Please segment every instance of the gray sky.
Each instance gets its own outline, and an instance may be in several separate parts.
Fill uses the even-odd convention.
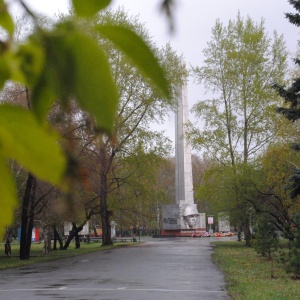
[[[259,22],[264,17],[266,30],[271,35],[275,29],[279,34],[283,34],[287,45],[287,49],[292,53],[296,51],[299,38],[299,29],[295,26],[288,22],[284,15],[285,12],[294,12],[293,7],[289,4],[287,0],[183,0],[177,0],[175,19],[175,33],[169,34],[167,19],[159,10],[159,5],[163,0],[113,0],[112,9],[122,5],[129,15],[139,15],[140,22],[143,22],[158,46],[163,45],[169,42],[179,55],[183,55],[187,64],[200,67],[203,59],[202,51],[210,40],[211,34],[211,30],[218,18],[225,26],[230,19],[235,19],[239,10],[242,17],[250,16],[255,21]],[[68,12],[69,0],[24,0],[33,9],[37,11],[52,15],[59,11],[64,12]],[[188,85],[189,104],[189,108],[198,100],[205,98],[203,87],[194,84],[191,79]],[[165,126],[168,135],[172,138],[174,137],[174,124],[171,116],[171,122],[167,122]],[[7,0],[8,3],[14,0]]]

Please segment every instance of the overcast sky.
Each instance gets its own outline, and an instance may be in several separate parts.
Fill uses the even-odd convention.
[[[287,49],[292,53],[296,51],[299,38],[299,29],[295,26],[288,22],[284,15],[285,12],[294,12],[293,7],[289,4],[287,0],[177,0],[176,4],[175,27],[175,33],[169,34],[167,19],[159,10],[159,5],[163,0],[113,0],[112,9],[122,5],[129,15],[139,15],[140,21],[144,23],[157,45],[165,45],[168,41],[179,55],[183,55],[187,64],[200,67],[203,59],[202,51],[210,40],[211,36],[211,30],[217,18],[226,26],[229,19],[235,19],[239,10],[242,17],[250,16],[254,20],[258,22],[264,17],[266,30],[271,35],[274,30],[283,35],[287,45]],[[64,12],[68,12],[69,0],[23,0],[33,9],[37,11],[52,15],[59,11]],[[194,85],[191,80],[188,86],[189,103],[189,107],[198,100],[203,99],[204,88]],[[167,125],[167,134],[172,137],[174,136],[173,121]],[[7,0],[7,2],[13,2],[13,0]]]
[[[299,30],[294,25],[290,24],[284,16],[284,13],[293,11],[292,7],[287,0],[185,0],[176,0],[176,14],[175,18],[176,26],[176,32],[170,36],[166,19],[159,10],[159,5],[163,0],[114,0],[112,3],[112,8],[123,6],[129,15],[139,15],[141,21],[144,22],[154,40],[158,45],[162,45],[169,41],[171,42],[174,49],[185,56],[187,63],[191,63],[194,65],[200,65],[202,57],[201,53],[206,44],[210,39],[211,33],[211,29],[214,25],[217,18],[226,25],[228,20],[236,18],[238,11],[245,17],[248,15],[254,20],[259,21],[264,17],[267,32],[272,33],[275,29],[280,34],[284,35],[287,43],[288,49],[293,52],[296,50],[296,41],[299,37],[298,34]],[[59,11],[68,12],[69,0],[23,0],[33,9],[47,14],[52,15]],[[15,2],[12,0],[6,0],[9,2]]]

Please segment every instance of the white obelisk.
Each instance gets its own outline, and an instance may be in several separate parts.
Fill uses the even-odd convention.
[[[176,188],[176,204],[194,204],[193,189],[192,167],[191,158],[191,148],[186,136],[187,127],[188,119],[188,105],[187,90],[187,86],[186,81],[182,86],[178,87],[178,104],[175,119],[175,124],[176,128],[175,133],[175,149],[176,171],[176,180],[175,184]]]
[[[197,206],[194,202],[193,191],[192,165],[191,158],[191,148],[187,138],[188,110],[187,83],[185,82],[177,89],[177,106],[175,118],[175,150],[176,172],[175,176],[176,198],[176,204],[162,205],[162,235],[189,236],[198,236],[206,230],[206,223],[205,213],[198,213]]]

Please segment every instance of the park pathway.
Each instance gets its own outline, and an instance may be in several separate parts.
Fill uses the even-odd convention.
[[[61,299],[84,300],[100,299],[111,300],[169,300],[185,299],[210,300],[219,300],[229,299],[225,287],[223,275],[211,260],[212,248],[210,244],[213,238],[172,238],[168,239],[152,238],[146,240],[143,244],[135,246],[118,248],[56,261],[0,271],[0,300],[32,300]]]

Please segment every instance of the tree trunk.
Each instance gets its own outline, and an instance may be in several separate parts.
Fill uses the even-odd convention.
[[[249,220],[248,217],[246,217],[243,222],[243,228],[245,241],[245,245],[246,247],[250,247],[251,245],[251,233],[249,224]]]
[[[32,233],[34,225],[34,211],[36,196],[35,197],[36,187],[36,182],[35,177],[33,183],[32,187],[32,191],[30,199],[29,207],[28,226],[28,233],[26,246],[27,248],[28,258],[30,255],[31,241],[32,237]]]
[[[112,212],[108,211],[107,206],[107,196],[108,192],[107,183],[107,178],[108,162],[106,158],[106,154],[105,150],[106,150],[104,146],[103,145],[100,149],[100,164],[101,168],[100,191],[100,211],[102,227],[102,246],[110,245],[114,244],[112,242],[111,235],[110,218],[112,214]]]
[[[79,247],[80,249],[80,242],[78,233],[83,229],[83,225],[80,225],[78,228],[75,223],[72,223],[72,229],[69,233],[68,239],[63,247],[64,251],[65,250],[69,247],[70,243],[75,236],[76,242],[75,246],[77,250]],[[77,239],[78,237],[78,241]]]
[[[53,246],[53,250],[57,250],[57,236],[55,232],[54,233]]]
[[[28,176],[25,190],[22,203],[21,227],[20,252],[20,259],[22,260],[29,259],[30,253],[31,241],[33,225],[33,209],[35,197],[35,193],[36,183],[35,178],[29,172]]]
[[[102,244],[103,246],[108,245],[112,245],[111,232],[110,221],[110,217],[111,213],[107,210],[107,205],[106,200],[102,201],[101,202],[101,213],[102,231]]]
[[[98,237],[98,233],[96,227],[96,226],[93,222],[93,228],[94,236],[97,237]]]
[[[100,210],[102,226],[102,245],[104,246],[108,245],[112,245],[111,233],[110,220],[111,213],[107,208],[107,201],[106,199],[107,195],[105,185],[106,187],[106,177],[103,176],[101,179],[101,188],[100,205],[101,209]]]
[[[59,233],[57,230],[57,229],[56,225],[54,225],[52,226],[54,235],[54,241],[53,250],[57,250],[57,246],[56,245],[58,240],[60,246],[59,247],[60,250],[64,249],[63,248],[63,243]]]
[[[76,230],[75,235],[75,249],[79,249],[80,247],[80,240],[78,232]]]
[[[51,234],[49,228],[46,226],[44,229],[44,247],[43,252],[44,254],[48,254],[51,250]]]
[[[74,235],[72,231],[71,232],[70,230],[69,235],[63,247],[64,250],[66,250],[69,246],[70,243],[74,237],[75,233]]]

